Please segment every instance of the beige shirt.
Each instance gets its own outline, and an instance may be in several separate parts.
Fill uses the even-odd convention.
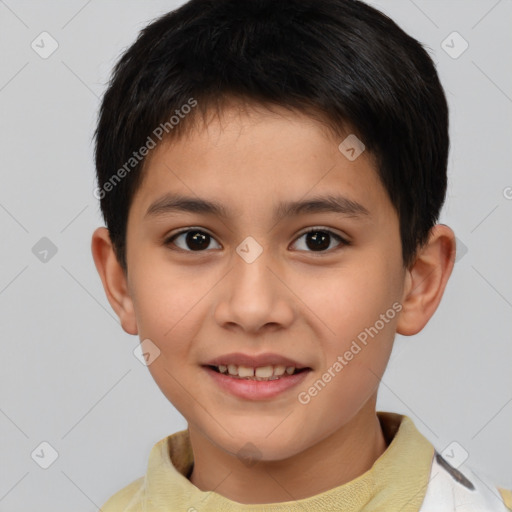
[[[247,505],[232,501],[214,492],[203,492],[188,480],[193,468],[193,454],[187,430],[178,432],[157,442],[151,450],[146,475],[136,480],[109,499],[102,508],[102,512],[236,512],[252,511],[271,512],[383,512],[423,512],[422,504],[429,487],[435,452],[433,445],[417,430],[410,418],[395,413],[377,412],[388,446],[384,453],[376,460],[371,469],[349,482],[320,494],[300,500],[269,504]],[[496,510],[506,510],[502,500],[510,500],[509,504],[512,508],[512,494],[508,491],[495,492],[500,498]],[[449,480],[455,477],[451,470]]]

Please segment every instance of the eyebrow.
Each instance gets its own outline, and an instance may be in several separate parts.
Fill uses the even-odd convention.
[[[317,213],[336,213],[351,217],[371,216],[369,210],[361,204],[342,195],[315,196],[308,200],[283,202],[279,204],[274,213],[273,220],[276,222],[286,217]],[[226,219],[236,216],[220,202],[176,194],[168,193],[151,204],[146,211],[145,217],[154,217],[173,213],[186,212],[213,215]]]

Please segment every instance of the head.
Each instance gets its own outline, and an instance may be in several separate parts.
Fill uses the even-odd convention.
[[[448,106],[431,58],[418,42],[403,32],[392,20],[362,2],[351,0],[246,0],[193,0],[149,24],[118,62],[102,103],[96,135],[97,196],[107,225],[93,235],[93,255],[108,298],[126,332],[148,340],[158,355],[148,367],[159,387],[194,428],[214,444],[235,455],[248,441],[268,460],[283,459],[308,448],[344,426],[364,408],[374,408],[377,389],[391,351],[395,333],[413,335],[422,329],[438,306],[454,262],[454,235],[448,227],[436,224],[446,194],[448,145]],[[272,397],[253,399],[237,397],[215,385],[207,365],[235,352],[255,356],[268,353],[284,356],[307,368],[296,387]]]

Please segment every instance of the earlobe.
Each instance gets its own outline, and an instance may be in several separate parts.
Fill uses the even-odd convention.
[[[129,293],[127,282],[127,276],[118,261],[109,235],[108,229],[104,227],[100,227],[95,230],[92,237],[91,247],[92,253],[96,268],[100,276],[108,301],[118,316],[124,330],[129,334],[137,335],[138,333],[133,303]]]
[[[422,330],[436,310],[441,300],[448,280],[452,272],[455,259],[455,237],[453,232],[447,225],[437,224],[431,230],[428,242],[420,250],[413,265],[407,271],[402,302],[403,308],[397,323],[397,333],[407,336],[416,334]]]

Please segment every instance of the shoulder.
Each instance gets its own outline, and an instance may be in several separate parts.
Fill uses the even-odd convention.
[[[486,476],[476,473],[473,468],[466,468],[460,470],[450,465],[439,453],[435,451],[430,477],[425,496],[420,512],[509,512],[511,504],[509,500],[512,496],[510,491],[503,490],[493,485]]]
[[[502,489],[504,488],[498,488],[499,491],[505,504],[508,508],[508,509],[512,511],[512,490]]]
[[[142,495],[144,487],[144,481],[145,477],[140,477],[113,495],[100,509],[103,512],[137,512],[142,511],[141,504],[142,506]]]

